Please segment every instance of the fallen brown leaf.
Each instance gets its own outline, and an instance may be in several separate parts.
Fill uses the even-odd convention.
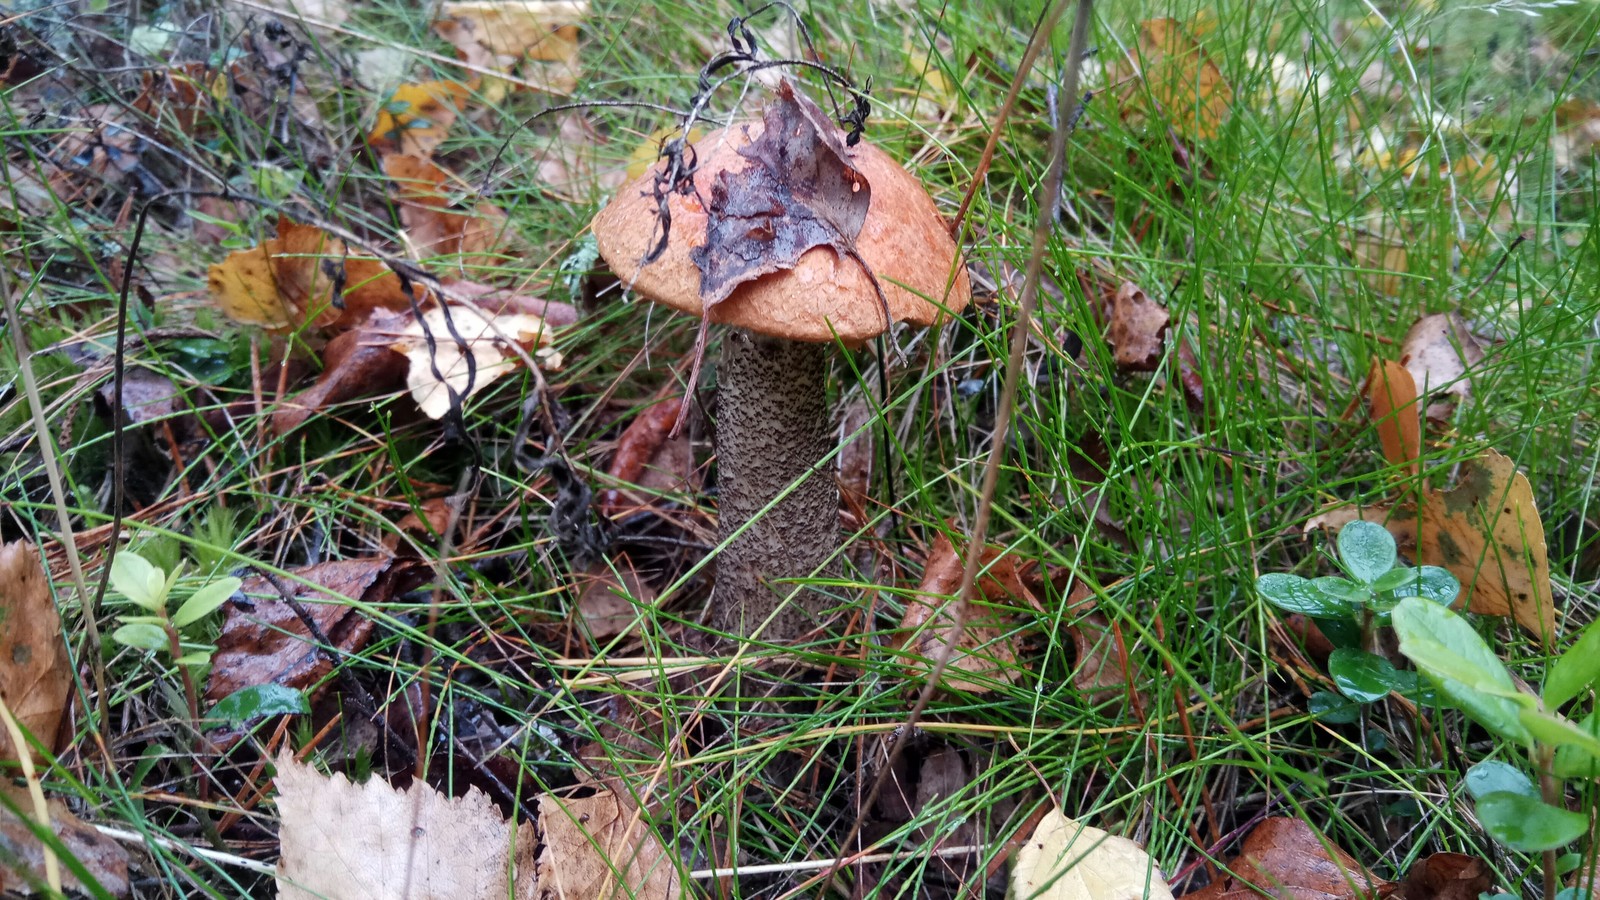
[[[1165,308],[1150,299],[1142,289],[1132,282],[1123,282],[1113,295],[1109,312],[1108,339],[1112,347],[1115,361],[1119,368],[1131,371],[1152,371],[1159,365],[1170,315]]]
[[[393,183],[401,220],[413,245],[424,259],[432,259],[435,267],[446,262],[461,271],[487,267],[498,261],[494,253],[505,243],[508,233],[507,216],[498,207],[485,201],[476,202],[471,210],[458,209],[447,186],[452,180],[452,175],[430,160],[416,156],[395,154],[383,158],[384,170]]]
[[[372,329],[367,332],[377,339],[387,341],[389,348],[404,355],[408,363],[406,383],[419,408],[432,419],[442,419],[451,408],[452,398],[466,399],[478,393],[520,364],[520,356],[509,349],[513,343],[530,352],[551,342],[550,328],[538,317],[515,313],[487,316],[467,307],[448,304],[427,309],[419,320],[415,317],[381,320],[384,325],[399,324],[397,329],[387,335]],[[551,368],[559,367],[559,359],[546,361]]]
[[[128,854],[121,846],[72,814],[60,800],[50,799],[47,803],[51,829],[77,861],[81,863],[105,891],[117,897],[127,897],[131,887],[128,874]],[[44,861],[43,846],[26,824],[11,813],[6,804],[0,804],[0,893],[30,895],[34,885],[44,881]],[[0,789],[11,807],[31,813],[33,804],[26,790],[7,783],[0,783]],[[85,894],[89,893],[79,879],[63,865],[61,869],[63,887]]]
[[[410,364],[405,354],[395,350],[386,336],[404,327],[411,318],[410,312],[375,311],[364,323],[331,339],[322,352],[323,369],[313,386],[279,403],[272,416],[273,430],[280,436],[292,431],[314,415],[351,400],[384,395],[403,388]]]
[[[1263,895],[1282,900],[1363,900],[1390,886],[1369,873],[1349,855],[1336,846],[1325,845],[1304,821],[1286,817],[1269,817],[1260,823],[1245,839],[1239,854],[1224,865],[1231,875],[1226,874],[1206,887],[1184,895],[1189,900],[1256,900]]]
[[[443,2],[434,30],[456,47],[464,59],[480,67],[502,72],[517,70],[523,79],[542,91],[569,95],[576,87],[579,71],[579,24],[589,15],[589,0],[483,0],[479,2]]]
[[[338,598],[350,597],[368,604],[381,604],[421,582],[425,569],[414,562],[384,557],[330,561],[297,570],[278,580],[296,599],[333,648],[321,650],[305,624],[264,575],[248,578],[241,589],[250,599],[249,607],[228,603],[206,687],[206,699],[213,703],[244,687],[276,683],[302,690],[313,698],[329,687],[325,677],[332,669],[335,655],[359,652],[369,640],[374,627],[373,620]]]
[[[632,420],[620,435],[607,472],[608,478],[617,484],[639,484],[651,468],[658,468],[661,462],[658,458],[671,439],[669,434],[681,411],[683,402],[682,397],[669,397],[650,406]],[[637,496],[635,492],[618,487],[608,489],[601,495],[600,508],[602,514],[615,518],[648,506],[647,499]],[[669,474],[681,481],[685,473],[675,469]],[[677,441],[688,442],[688,436],[683,433]]]
[[[279,220],[277,237],[265,240],[251,249],[235,252],[209,270],[209,288],[220,309],[233,320],[275,329],[296,328],[307,324],[337,332],[356,326],[375,309],[410,309],[410,302],[397,276],[381,261],[372,257],[352,255],[341,241],[317,228],[284,218]],[[421,288],[415,288],[420,303],[426,297]]]
[[[0,612],[0,697],[26,732],[31,735],[52,755],[64,748],[64,728],[72,686],[73,671],[63,634],[60,617],[38,553],[32,545],[18,541],[0,545]],[[8,729],[0,729],[0,761],[19,760],[21,748],[13,746]],[[34,758],[43,764],[42,754],[34,753]]]
[[[1216,138],[1230,115],[1233,98],[1232,88],[1201,46],[1175,18],[1152,18],[1141,23],[1137,49],[1137,63],[1147,89],[1149,99],[1177,132],[1189,140],[1208,140]],[[1142,100],[1145,95],[1135,94],[1135,101]]]
[[[1482,859],[1457,853],[1438,852],[1416,862],[1409,870],[1397,893],[1399,900],[1476,900],[1491,889],[1493,880],[1489,866]]]
[[[900,628],[907,667],[924,676],[949,646],[950,661],[943,677],[943,687],[974,692],[991,692],[996,681],[1013,681],[1023,670],[1018,661],[1019,643],[1017,617],[1038,608],[1040,603],[1023,582],[1016,560],[997,547],[984,548],[983,569],[976,586],[980,602],[953,599],[962,581],[964,558],[941,532],[930,547],[922,581],[908,602]],[[964,626],[959,640],[952,648],[957,604],[964,604]]]
[[[589,636],[596,640],[606,640],[620,634],[634,622],[641,606],[653,605],[657,597],[656,593],[640,574],[628,554],[620,552],[612,562],[602,560],[593,564],[576,579],[578,590],[576,612],[583,621]]]
[[[321,900],[325,898],[403,897],[409,900],[502,900],[507,897],[534,897],[536,837],[532,823],[512,824],[485,794],[471,786],[462,797],[447,797],[422,782],[397,790],[377,777],[357,786],[340,774],[324,776],[285,753],[277,759],[277,805],[282,824],[276,882],[281,900]]]

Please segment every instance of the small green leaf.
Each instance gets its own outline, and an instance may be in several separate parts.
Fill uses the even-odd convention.
[[[1336,538],[1340,560],[1347,572],[1357,580],[1371,585],[1393,568],[1397,557],[1396,545],[1393,537],[1382,525],[1358,519],[1345,524]]]
[[[1370,593],[1366,587],[1348,579],[1336,576],[1324,576],[1312,580],[1312,584],[1320,591],[1330,597],[1346,602],[1346,606],[1353,606],[1364,600]]]
[[[1459,580],[1447,569],[1436,566],[1423,566],[1418,569],[1420,574],[1418,582],[1414,587],[1416,596],[1447,606],[1453,605],[1461,591]]]
[[[1392,613],[1393,626],[1400,640],[1400,650],[1455,704],[1480,724],[1501,737],[1526,743],[1531,737],[1520,719],[1521,704],[1516,700],[1517,690],[1508,671],[1481,638],[1463,618],[1446,608],[1425,599],[1412,597],[1401,600]]]
[[[1577,745],[1557,747],[1552,766],[1552,773],[1561,778],[1589,778],[1600,777],[1600,763],[1594,755]],[[1600,737],[1600,713],[1591,712],[1576,726],[1587,734]]]
[[[1520,718],[1523,724],[1537,741],[1557,748],[1570,747],[1579,748],[1596,757],[1600,757],[1600,739],[1564,717],[1535,708],[1522,710]]]
[[[1478,763],[1469,769],[1464,780],[1465,789],[1477,801],[1492,793],[1508,792],[1520,794],[1536,799],[1539,795],[1538,790],[1529,777],[1519,769],[1505,762],[1492,760]]]
[[[1590,687],[1600,676],[1600,626],[1600,620],[1585,628],[1578,640],[1559,657],[1549,669],[1543,688],[1543,698],[1546,706],[1552,709],[1558,708]]]
[[[156,625],[145,623],[129,623],[122,625],[112,633],[113,640],[123,645],[142,650],[159,651],[167,649],[168,641],[165,631]]]
[[[206,719],[232,724],[242,724],[258,717],[294,714],[306,714],[310,712],[309,702],[301,691],[277,683],[269,683],[241,688],[219,701],[207,714]]]
[[[1366,651],[1348,648],[1341,648],[1333,651],[1329,658],[1329,672],[1339,689],[1345,696],[1360,702],[1371,702],[1384,698],[1396,686],[1397,671],[1388,660]]]
[[[209,650],[190,652],[174,660],[175,664],[182,666],[203,666],[209,664],[213,652]]]
[[[1569,853],[1561,856],[1557,861],[1556,870],[1559,875],[1564,875],[1576,870],[1583,860],[1583,855],[1578,853]]]
[[[117,553],[112,563],[110,577],[111,584],[118,592],[137,605],[152,612],[159,612],[164,607],[166,578],[163,572],[134,551],[123,550]]]
[[[173,616],[173,624],[181,629],[203,618],[216,610],[242,587],[242,580],[231,576],[215,580],[202,587],[188,598]]]
[[[1404,567],[1398,567],[1392,569],[1380,576],[1371,586],[1371,590],[1385,592],[1398,591],[1420,580],[1416,568]]]
[[[1308,699],[1307,710],[1316,719],[1331,724],[1349,724],[1357,721],[1360,716],[1360,706],[1341,695],[1328,691],[1317,691]]]
[[[1479,799],[1476,808],[1477,816],[1490,835],[1510,848],[1525,852],[1536,852],[1560,848],[1582,836],[1588,830],[1588,817],[1518,793],[1494,792]]]
[[[141,615],[137,616],[123,616],[119,617],[119,621],[123,623],[148,624],[162,626],[167,620],[164,616],[156,615]]]
[[[1350,605],[1324,593],[1306,579],[1288,573],[1268,573],[1257,579],[1257,590],[1265,598],[1277,606],[1290,612],[1322,617],[1348,617],[1353,611]]]

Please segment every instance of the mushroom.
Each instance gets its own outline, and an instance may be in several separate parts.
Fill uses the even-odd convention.
[[[846,191],[871,191],[858,232],[838,242],[794,249],[798,259],[780,260],[785,215],[794,215],[792,198],[743,200],[746,208],[771,209],[740,220],[736,263],[750,270],[719,290],[706,290],[708,245],[727,234],[713,233],[718,209],[754,167],[776,168],[757,142],[773,123],[797,123],[778,132],[791,141],[804,140],[804,122],[776,118],[770,108],[765,119],[706,134],[683,159],[696,161],[693,192],[667,194],[670,227],[664,249],[653,186],[665,162],[623,188],[592,224],[600,254],[625,283],[648,299],[729,327],[720,355],[716,437],[720,495],[718,559],[710,625],[723,632],[782,643],[814,632],[831,603],[820,593],[774,582],[821,573],[839,544],[837,483],[820,465],[830,448],[831,430],[825,391],[829,344],[856,346],[888,330],[889,319],[928,326],[966,307],[971,285],[944,220],[919,182],[881,150],[863,142],[847,148],[838,129],[819,112],[805,114],[823,147],[844,163]],[[779,103],[813,104],[786,84],[780,87]]]

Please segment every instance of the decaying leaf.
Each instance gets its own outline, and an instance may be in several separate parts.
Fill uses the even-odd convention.
[[[1230,115],[1233,98],[1232,88],[1201,46],[1175,18],[1153,18],[1141,23],[1137,49],[1137,62],[1147,93],[1135,92],[1135,102],[1147,96],[1161,114],[1181,136],[1191,140],[1215,139]]]
[[[461,797],[449,797],[420,782],[399,791],[377,777],[357,786],[340,774],[324,776],[285,753],[277,759],[277,804],[282,823],[280,834],[281,853],[276,878],[281,900],[350,900],[404,897],[413,900],[495,900],[534,896],[536,837],[532,823],[509,823],[490,799],[474,786]]]
[[[1461,583],[1468,599],[1467,608],[1474,613],[1514,617],[1522,627],[1548,641],[1554,634],[1554,611],[1544,530],[1530,485],[1511,459],[1489,449],[1480,456],[1462,463],[1458,484],[1449,490],[1423,490],[1416,506],[1392,510],[1382,506],[1342,507],[1324,512],[1306,526],[1335,530],[1356,517],[1384,524],[1395,537],[1402,553],[1419,563],[1447,567]]]
[[[753,163],[740,172],[720,171],[714,180],[707,206],[707,241],[690,253],[701,274],[701,298],[706,314],[739,285],[777,271],[793,268],[805,252],[816,247],[831,247],[840,257],[838,265],[860,265],[853,248],[870,206],[871,187],[851,162],[840,132],[816,104],[785,81],[778,88],[776,101],[765,111],[762,134],[738,153]]]
[[[657,472],[680,490],[687,486],[687,473],[676,464],[685,461],[684,454],[673,452],[673,443],[691,451],[686,461],[692,464],[692,449],[688,447],[689,436],[682,433],[676,438],[670,437],[670,433],[682,410],[682,397],[667,397],[649,407],[633,419],[619,437],[606,475],[617,484],[643,484],[651,472]],[[604,491],[600,499],[600,512],[614,518],[648,507],[648,500],[634,491],[618,487]]]
[[[1261,896],[1309,900],[1364,900],[1387,891],[1390,885],[1375,878],[1346,853],[1331,844],[1326,845],[1304,821],[1288,817],[1268,817],[1245,838],[1240,854],[1226,863],[1227,874],[1200,890],[1184,895],[1191,900],[1259,900]]]
[[[61,622],[39,554],[32,545],[19,541],[0,545],[0,658],[0,696],[19,724],[52,754],[60,752],[64,745],[63,725],[71,692],[73,672],[62,632]],[[8,729],[0,729],[0,761],[19,760],[21,748],[13,746]],[[34,758],[44,762],[36,752]]]
[[[420,409],[432,419],[440,419],[451,409],[452,395],[465,400],[517,366],[521,358],[507,348],[514,342],[530,352],[552,340],[548,326],[539,317],[517,313],[486,316],[471,308],[447,304],[426,310],[420,320],[408,318],[399,330],[386,336],[391,349],[403,354],[408,362],[407,385]]]
[[[1142,848],[1133,841],[1078,822],[1053,809],[1041,818],[1032,835],[1018,852],[1011,878],[1011,895],[1041,900],[1172,900],[1173,896],[1162,874]]]
[[[1491,889],[1493,880],[1491,869],[1482,859],[1457,853],[1437,852],[1413,864],[1401,885],[1397,895],[1400,900],[1476,900]]]
[[[1416,387],[1411,374],[1402,364],[1374,356],[1367,381],[1367,394],[1371,419],[1377,429],[1385,460],[1413,475],[1419,471],[1421,451],[1421,431]]]
[[[26,823],[18,819],[6,805],[31,814],[33,803],[26,789],[0,782],[0,793],[4,793],[7,804],[0,804],[0,893],[32,895],[34,885],[44,882],[44,859],[43,846]],[[128,853],[117,843],[73,815],[61,801],[52,798],[46,802],[52,831],[106,892],[118,897],[129,896]],[[79,893],[92,895],[66,866],[61,866],[63,887]]]
[[[315,414],[321,413],[338,404],[361,398],[380,396],[403,388],[410,364],[405,355],[394,350],[386,337],[402,329],[412,318],[410,312],[390,312],[376,311],[360,326],[332,337],[322,353],[323,369],[313,386],[279,403],[272,415],[273,430],[280,436],[291,432]]]
[[[401,84],[379,110],[375,124],[368,136],[368,143],[382,155],[397,154],[429,157],[445,140],[451,127],[465,105],[469,90],[467,86],[451,81],[431,81],[429,82]]]
[[[277,683],[315,695],[326,689],[325,677],[332,669],[335,655],[319,647],[317,640],[269,578],[254,575],[240,588],[250,601],[248,606],[228,604],[206,688],[206,699],[213,703],[244,687]],[[374,621],[336,598],[343,596],[378,605],[420,583],[423,569],[415,563],[385,557],[329,561],[292,572],[290,577],[275,580],[295,597],[326,640],[342,655],[360,651],[372,635]]]
[[[1469,372],[1484,359],[1484,351],[1456,311],[1421,317],[1408,331],[1402,343],[1400,362],[1410,373],[1417,389],[1423,396],[1438,393],[1452,398],[1428,404],[1426,412],[1429,419],[1440,420],[1447,418],[1457,399],[1465,399],[1470,393]]]
[[[962,581],[964,558],[942,532],[933,541],[918,590],[910,597],[900,628],[908,666],[925,675],[950,645],[955,632],[956,603],[965,603],[965,622],[959,642],[950,650],[951,658],[943,677],[943,687],[974,692],[992,692],[997,681],[1012,681],[1023,671],[1018,662],[1019,636],[1018,615],[1039,608],[1039,602],[1022,579],[1016,560],[996,547],[985,548],[977,589],[982,601],[972,602],[953,599]]]
[[[589,14],[588,0],[481,0],[477,2],[446,2],[440,5],[439,19],[434,23],[435,32],[455,46],[466,61],[495,71],[509,72],[517,68],[524,81],[550,93],[569,94],[575,89],[579,72],[579,25]],[[517,66],[526,59],[531,65]]]
[[[283,218],[278,223],[278,236],[247,250],[234,252],[221,263],[211,266],[209,274],[210,292],[221,310],[236,321],[271,328],[292,328],[307,324],[336,331],[354,327],[376,309],[407,309],[411,305],[396,275],[381,261],[372,257],[352,255],[341,241],[318,228]],[[418,300],[425,298],[417,286]]]
[[[538,900],[571,900],[575,898],[602,900],[633,898],[640,900],[670,900],[684,896],[675,865],[648,823],[636,816],[634,808],[610,791],[603,790],[582,798],[559,799],[546,793],[538,801],[542,847],[538,860]]]
[[[416,156],[397,154],[387,156],[383,161],[384,171],[394,183],[396,204],[412,244],[424,259],[450,257],[450,265],[467,270],[488,266],[497,260],[492,255],[508,236],[507,216],[498,207],[486,201],[477,201],[470,210],[458,209],[447,185],[453,177],[432,161]]]
[[[1139,286],[1131,282],[1123,282],[1113,295],[1109,310],[1108,339],[1113,349],[1114,359],[1119,368],[1132,371],[1153,371],[1159,365],[1170,315],[1165,308],[1150,299]]]
[[[606,640],[622,633],[638,618],[639,607],[652,605],[658,596],[640,574],[627,553],[619,553],[613,561],[600,560],[592,565],[576,579],[578,588],[576,610],[590,636],[597,640]]]

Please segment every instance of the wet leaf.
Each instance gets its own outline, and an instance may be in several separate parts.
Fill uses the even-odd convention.
[[[1268,817],[1246,837],[1239,854],[1224,865],[1230,872],[1203,889],[1184,895],[1191,900],[1255,900],[1263,895],[1270,897],[1291,897],[1297,900],[1362,900],[1388,890],[1389,884],[1375,878],[1343,850],[1330,844],[1326,845],[1304,821],[1286,817]]]
[[[272,683],[242,688],[219,701],[207,713],[205,717],[210,723],[240,726],[260,717],[310,713],[310,707],[305,695],[300,691],[280,684]]]
[[[281,822],[277,887],[282,900],[402,896],[416,900],[501,900],[509,896],[534,897],[536,834],[532,823],[509,823],[487,795],[470,786],[462,797],[447,797],[422,782],[398,791],[377,777],[357,786],[340,774],[324,776],[285,753],[277,759],[277,806]]]
[[[248,579],[241,588],[250,602],[228,606],[205,690],[206,699],[214,703],[244,687],[275,683],[306,692],[313,698],[329,687],[326,677],[333,667],[334,655],[319,649],[307,626],[264,575]],[[424,574],[416,563],[385,558],[369,558],[326,562],[291,572],[292,578],[278,578],[278,583],[300,601],[301,608],[341,656],[359,652],[370,638],[374,625],[370,618],[338,599],[342,595],[370,604],[382,604],[419,583]]]
[[[405,354],[393,349],[389,337],[413,320],[409,311],[399,313],[376,311],[359,326],[335,336],[323,350],[323,369],[313,386],[279,403],[272,416],[273,429],[280,436],[292,431],[314,415],[351,400],[382,396],[403,388],[410,364]]]
[[[1170,315],[1164,307],[1150,299],[1142,289],[1132,282],[1123,282],[1114,293],[1110,306],[1108,336],[1118,368],[1131,371],[1154,371],[1159,365]]]
[[[1495,792],[1480,798],[1476,806],[1477,816],[1487,832],[1497,840],[1516,850],[1527,852],[1536,852],[1563,847],[1580,837],[1588,830],[1588,816],[1550,805],[1536,798],[1509,792]]]
[[[66,848],[68,854],[58,854],[64,888],[92,896],[128,897],[131,886],[128,873],[128,854],[118,843],[75,816],[62,801],[52,798],[46,801],[51,830]],[[34,807],[26,789],[5,783],[0,785],[6,803],[0,803],[0,893],[26,896],[32,893],[35,885],[43,883],[45,875],[43,845],[27,824],[10,811],[17,808],[31,817]],[[99,890],[88,890],[84,876]]]
[[[1443,607],[1419,597],[1400,600],[1392,615],[1393,626],[1400,640],[1400,649],[1452,702],[1485,728],[1506,739],[1526,743],[1531,735],[1521,720],[1516,687],[1504,665],[1465,619]]]
[[[51,754],[63,750],[67,736],[64,727],[73,680],[73,671],[48,577],[35,548],[21,540],[0,545],[0,612],[0,695],[16,721]],[[21,748],[14,746],[8,729],[0,729],[0,761],[19,760]],[[33,757],[41,764],[45,760],[36,752]]]
[[[1359,702],[1374,702],[1387,696],[1396,687],[1397,671],[1388,660],[1374,654],[1350,648],[1339,648],[1330,653],[1329,672],[1340,691],[1346,696]]]
[[[702,275],[700,291],[706,314],[741,284],[776,271],[793,268],[805,252],[816,247],[831,247],[839,257],[838,265],[860,265],[850,258],[870,204],[871,188],[850,161],[841,133],[815,104],[786,81],[779,86],[777,98],[765,113],[761,135],[738,152],[751,163],[741,172],[720,171],[713,182],[707,208],[707,241],[689,254]]]
[[[1542,694],[1546,706],[1552,709],[1558,708],[1592,686],[1600,676],[1600,622],[1591,622],[1572,645],[1562,653],[1547,672]]]
[[[1160,871],[1140,846],[1131,840],[1079,823],[1052,808],[1038,823],[1032,835],[1017,853],[1017,860],[1011,876],[1011,892],[1015,897],[1042,900],[1170,900],[1173,896]]]
[[[639,573],[628,554],[620,553],[613,562],[600,561],[592,565],[577,579],[578,591],[576,610],[593,640],[603,641],[622,633],[636,621],[642,611],[655,603],[658,595]]]

